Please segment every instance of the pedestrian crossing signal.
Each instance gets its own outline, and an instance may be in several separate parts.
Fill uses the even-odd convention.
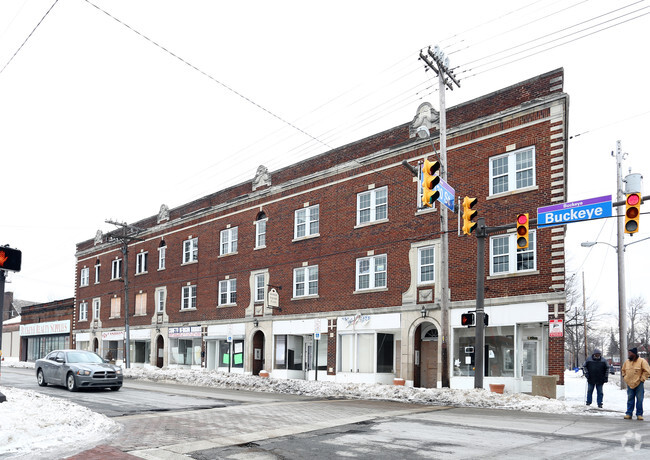
[[[6,247],[0,247],[0,269],[19,272],[21,267],[22,254],[20,250],[10,248],[5,246]]]
[[[471,312],[467,312],[469,313],[465,313],[461,314],[461,324],[462,326],[471,327],[475,325],[475,314]]]

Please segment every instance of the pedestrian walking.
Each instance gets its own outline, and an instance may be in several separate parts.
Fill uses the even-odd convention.
[[[627,396],[628,396],[626,413],[624,419],[631,419],[635,406],[635,398],[636,400],[636,414],[638,420],[643,420],[643,411],[644,383],[650,376],[650,367],[648,363],[645,359],[638,356],[638,351],[635,346],[628,351],[628,360],[622,366],[621,373],[627,385]]]
[[[584,374],[587,380],[586,406],[592,405],[593,391],[595,387],[597,396],[597,404],[600,409],[603,405],[603,384],[608,382],[609,370],[609,366],[606,360],[602,358],[601,351],[595,348],[592,355],[583,365]]]

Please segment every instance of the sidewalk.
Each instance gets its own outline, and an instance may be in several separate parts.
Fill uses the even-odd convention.
[[[68,460],[103,460],[107,459],[122,460],[135,459],[140,458],[131,455],[116,448],[106,445],[101,445],[89,450],[85,451],[70,457],[64,457]]]

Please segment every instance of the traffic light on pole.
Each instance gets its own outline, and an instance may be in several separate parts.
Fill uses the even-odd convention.
[[[0,269],[1,269],[19,272],[21,268],[22,252],[19,250],[0,246]]]
[[[469,313],[465,313],[461,314],[461,325],[463,326],[470,327],[475,326],[475,314],[472,312],[467,312]]]
[[[523,249],[528,248],[529,244],[529,213],[522,213],[517,216],[516,230],[517,232],[517,249]]]
[[[434,190],[440,181],[440,177],[436,174],[440,168],[440,163],[437,161],[430,161],[426,158],[422,169],[423,173],[422,184],[422,202],[424,206],[431,207],[433,203],[437,200],[440,194],[438,190]]]
[[[632,234],[638,232],[639,226],[639,219],[640,211],[641,197],[639,193],[634,193],[626,195],[626,202],[625,223],[624,232],[627,234]]]
[[[471,221],[477,215],[477,211],[471,209],[477,204],[477,198],[471,198],[465,195],[462,205],[463,208],[462,213],[463,223],[462,230],[465,235],[469,235],[476,229],[477,223]]]

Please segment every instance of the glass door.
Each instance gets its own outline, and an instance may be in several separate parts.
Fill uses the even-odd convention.
[[[532,381],[532,376],[538,374],[538,341],[524,341],[523,344],[522,369],[523,381]]]

